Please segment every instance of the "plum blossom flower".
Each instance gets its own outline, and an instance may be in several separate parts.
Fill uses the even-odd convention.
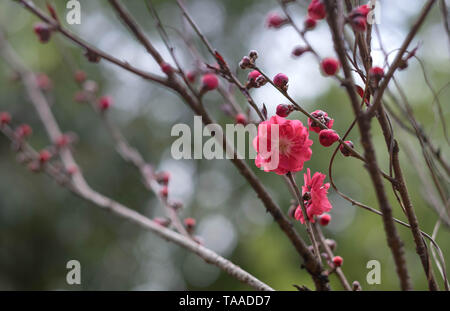
[[[267,172],[274,172],[279,175],[283,175],[289,172],[302,171],[304,162],[310,160],[312,154],[311,147],[313,141],[309,139],[309,133],[307,128],[298,120],[289,120],[275,115],[268,120],[260,123],[258,127],[258,134],[253,141],[254,147],[258,154],[255,160],[256,166],[262,168]]]
[[[314,223],[314,216],[322,215],[323,213],[328,212],[333,208],[328,199],[327,195],[330,184],[328,183],[323,184],[324,180],[326,177],[323,173],[317,172],[311,177],[310,169],[308,167],[306,175],[304,173],[304,186],[302,186],[302,193],[307,215],[310,221]],[[295,219],[298,220],[303,224],[304,220],[301,207],[299,205],[295,212]]]

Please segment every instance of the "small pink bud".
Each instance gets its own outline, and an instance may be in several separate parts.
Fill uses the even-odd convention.
[[[324,3],[320,0],[312,0],[308,7],[308,15],[313,19],[317,20],[324,19],[326,16],[326,9]]]
[[[49,25],[40,22],[34,25],[33,29],[38,38],[41,43],[45,43],[49,41],[51,37],[51,29]]]
[[[351,154],[351,152],[345,148],[345,147],[342,143],[339,148],[342,154],[346,157],[350,156]],[[354,143],[353,145],[352,141],[345,141],[345,144],[349,146],[349,147],[353,149],[354,147]]]
[[[334,58],[329,57],[322,60],[321,65],[322,70],[326,75],[331,76],[336,74],[339,69],[340,65],[339,61]]]
[[[69,135],[63,134],[62,135],[58,137],[55,141],[55,145],[59,148],[62,148],[68,145],[69,144],[71,139],[70,139]]]
[[[273,79],[273,81],[276,86],[284,91],[287,91],[288,87],[288,83],[289,79],[288,79],[287,75],[286,75],[282,73],[278,73]]]
[[[44,73],[40,73],[36,75],[36,83],[37,85],[41,90],[48,91],[52,88],[52,82],[50,78],[45,74]]]
[[[254,83],[259,76],[261,76],[261,73],[259,71],[255,70],[251,71],[248,75],[248,77],[247,77],[249,82]]]
[[[160,65],[160,67],[162,71],[163,72],[167,75],[169,75],[173,73],[174,72],[173,68],[170,64],[163,62]]]
[[[350,20],[350,23],[352,27],[355,32],[365,32],[367,28],[367,22],[365,17],[360,16],[356,16]]]
[[[6,125],[10,123],[11,121],[11,115],[7,112],[0,112],[0,126]]]
[[[292,105],[280,104],[276,107],[276,114],[281,117],[286,117],[294,110]]]
[[[156,181],[161,184],[164,185],[168,185],[170,178],[170,173],[168,172],[161,172],[157,174],[156,175]]]
[[[332,145],[335,142],[339,140],[339,136],[334,130],[330,129],[326,130],[321,130],[319,134],[319,141],[322,146],[328,147]]]
[[[76,70],[74,74],[74,78],[76,82],[80,84],[84,82],[86,79],[86,73],[84,71],[80,70]]]
[[[327,226],[331,220],[331,215],[330,215],[326,213],[324,213],[324,214],[320,216],[319,221],[320,225],[325,226]]]
[[[42,164],[47,162],[51,159],[52,155],[51,154],[48,150],[44,149],[39,152],[39,160],[41,164],[42,162]]]
[[[162,187],[162,188],[159,193],[160,195],[163,199],[167,199],[168,195],[168,188],[169,187],[166,186]]]
[[[374,80],[378,82],[384,77],[384,72],[383,68],[379,67],[375,66],[377,67],[372,67],[369,71],[369,78]]]
[[[289,21],[285,18],[282,18],[279,14],[272,12],[273,13],[269,13],[266,18],[266,24],[268,28],[279,28],[288,22]]]
[[[309,48],[307,47],[298,46],[293,49],[292,54],[295,57],[299,57],[305,53],[305,52],[309,51]]]
[[[83,103],[87,101],[87,96],[85,92],[83,91],[77,91],[74,95],[73,100],[74,98],[74,101],[79,103]]]
[[[334,265],[337,267],[338,267],[342,266],[343,262],[343,258],[340,256],[336,256],[332,258],[334,259],[332,260]]]
[[[304,26],[306,30],[311,30],[315,28],[317,24],[317,21],[314,19],[310,17],[307,17],[307,18],[304,23]]]
[[[217,88],[219,83],[218,79],[216,75],[211,73],[209,73],[202,76],[202,85],[204,90],[209,91],[213,90]]]
[[[192,231],[194,228],[196,224],[196,220],[193,218],[185,218],[184,220],[184,224],[186,228],[189,231],[187,232],[192,232]]]
[[[243,69],[250,68],[252,64],[252,62],[250,58],[251,57],[245,56],[244,56],[239,63],[240,68]]]
[[[197,75],[197,72],[195,71],[189,71],[186,75],[187,80],[191,83],[194,83],[196,79]]]
[[[238,124],[246,125],[247,123],[247,117],[242,113],[238,113],[235,118],[235,122]]]
[[[112,97],[108,96],[103,96],[101,97],[100,97],[97,104],[98,104],[98,108],[102,111],[105,111],[109,109],[112,105],[113,101],[112,102]]]
[[[19,138],[24,138],[29,137],[32,133],[32,128],[27,124],[22,124],[16,129],[16,133]]]
[[[312,111],[311,115],[323,124],[327,126],[330,130],[331,129],[334,123],[333,119],[329,117],[327,113],[321,110],[317,110],[313,112]],[[322,129],[319,124],[315,123],[317,122],[310,118],[308,120],[308,124],[309,130],[319,133]]]

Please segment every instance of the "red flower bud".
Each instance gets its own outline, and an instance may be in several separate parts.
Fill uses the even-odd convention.
[[[288,22],[286,18],[282,18],[279,14],[275,13],[271,12],[273,13],[269,13],[266,18],[266,24],[268,28],[279,28]]]
[[[304,25],[305,29],[307,30],[311,30],[315,28],[317,23],[318,22],[314,19],[310,17],[309,17],[305,20]]]
[[[321,65],[322,71],[327,75],[331,76],[336,74],[339,69],[340,65],[339,61],[334,58],[329,57],[322,60]]]
[[[339,148],[342,154],[346,157],[350,156],[351,154],[351,152],[345,148],[345,147],[342,143]],[[354,147],[354,143],[353,145],[352,141],[344,141],[346,142],[344,143],[353,149]]]
[[[0,126],[2,126],[10,123],[11,121],[11,117],[9,113],[7,112],[1,112],[0,115]]]
[[[322,146],[328,147],[332,145],[335,142],[339,140],[339,136],[334,130],[330,129],[326,130],[321,130],[319,134],[319,141]]]
[[[86,73],[84,71],[80,70],[76,70],[74,74],[74,78],[76,82],[80,84],[84,82],[86,79]]]
[[[105,110],[109,109],[113,102],[111,97],[109,96],[104,96],[100,97],[97,104],[98,104],[98,108],[102,111],[107,111]]]
[[[367,23],[366,18],[361,16],[359,16],[352,18],[350,21],[352,27],[354,31],[358,32],[362,32],[366,31],[367,27]]]
[[[203,75],[202,80],[202,84],[203,90],[209,91],[213,90],[217,88],[219,83],[217,76],[214,74],[211,73]]]
[[[313,19],[317,20],[324,19],[326,16],[326,9],[324,3],[320,0],[312,0],[308,7],[308,15]]]
[[[298,46],[299,47],[295,47],[292,52],[292,55],[296,57],[300,57],[302,55],[306,52],[310,50],[309,49],[308,47],[304,47]]]
[[[248,81],[254,83],[259,76],[261,76],[261,73],[259,71],[255,70],[251,71],[248,75]]]
[[[41,164],[42,162],[42,164],[47,162],[51,159],[52,155],[51,154],[48,150],[44,149],[39,152],[39,160]]]
[[[55,145],[59,148],[62,148],[68,145],[69,144],[71,139],[70,139],[69,135],[63,134],[62,135],[58,137],[55,141]]]
[[[51,31],[52,33],[50,26],[44,23],[38,23],[34,25],[33,29],[38,38],[41,43],[45,43],[49,41],[51,37]]]
[[[19,138],[24,138],[29,137],[32,133],[32,128],[27,124],[22,124],[16,129],[16,133]]]
[[[185,218],[184,221],[184,225],[185,225],[187,230],[189,231],[187,232],[191,232],[195,226],[196,224],[196,220],[193,218]]]
[[[235,122],[238,124],[246,125],[247,123],[247,117],[242,113],[238,113],[235,118]]]
[[[170,173],[168,172],[161,172],[156,175],[156,179],[158,183],[165,185],[168,185],[170,178]]]
[[[252,64],[252,62],[249,56],[244,56],[239,63],[240,68],[243,69],[250,68],[250,67]]]
[[[163,199],[167,199],[168,195],[168,188],[169,187],[166,186],[162,187],[162,188],[159,193],[160,195]]]
[[[286,75],[282,73],[278,73],[273,79],[273,81],[276,86],[284,91],[287,91],[288,87],[288,83],[289,79],[288,79],[287,75]]]
[[[191,83],[194,83],[196,79],[197,75],[197,72],[195,71],[189,71],[186,75],[187,80]]]
[[[320,216],[319,221],[320,225],[325,226],[327,226],[331,220],[331,215],[330,215],[326,213],[324,213],[324,214]]]
[[[373,79],[378,82],[384,77],[384,72],[383,68],[379,67],[375,66],[377,67],[372,67],[369,71],[369,78],[372,79]]]
[[[173,73],[174,71],[171,65],[167,63],[163,62],[160,65],[160,67],[162,71],[163,72],[167,75],[169,75]]]
[[[292,105],[280,104],[276,107],[276,114],[281,117],[286,117],[294,110]]]
[[[36,83],[37,85],[41,90],[48,91],[52,88],[52,82],[50,78],[45,74],[44,73],[40,73],[36,75]]]
[[[336,256],[332,258],[334,259],[332,260],[334,265],[337,267],[338,267],[342,266],[343,262],[343,258],[340,256]]]
[[[331,129],[334,123],[333,119],[329,117],[327,113],[321,110],[317,110],[313,112],[310,115],[317,119],[323,124],[327,126],[330,130]],[[308,120],[308,124],[309,130],[319,133],[322,129],[319,124],[315,123],[317,122],[310,118]]]

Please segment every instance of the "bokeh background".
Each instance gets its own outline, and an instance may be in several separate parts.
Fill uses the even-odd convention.
[[[53,110],[64,131],[74,131],[80,139],[75,146],[75,155],[89,183],[97,190],[150,217],[165,215],[157,198],[147,192],[141,182],[138,172],[119,157],[105,128],[90,107],[74,102],[73,97],[77,87],[72,78],[73,67],[83,70],[100,85],[100,93],[112,95],[115,103],[110,113],[127,137],[158,170],[168,170],[171,174],[170,197],[184,202],[183,216],[194,216],[198,222],[196,234],[202,237],[206,245],[278,290],[295,290],[292,284],[313,286],[309,275],[301,269],[299,257],[251,189],[228,160],[174,160],[170,153],[172,126],[177,123],[193,124],[193,115],[178,97],[171,92],[151,84],[104,61],[97,64],[87,63],[80,49],[56,34],[48,44],[40,44],[32,32],[32,25],[38,20],[13,1],[5,0],[0,3],[0,24],[8,39],[30,68],[37,72],[44,72],[52,79],[54,87],[49,96]],[[0,136],[0,290],[243,290],[249,288],[184,250],[75,197],[42,174],[34,174],[18,163],[7,139]],[[185,0],[187,7],[207,37],[233,67],[252,49],[259,51],[258,65],[271,76],[279,72],[287,73],[290,80],[289,93],[308,110],[324,109],[334,118],[336,131],[343,133],[353,119],[351,107],[343,89],[332,79],[322,76],[312,55],[306,54],[297,60],[291,57],[291,50],[302,42],[290,26],[276,31],[265,28],[265,15],[271,11],[281,12],[275,0]],[[323,230],[339,244],[336,253],[344,258],[343,269],[350,282],[357,279],[366,290],[398,290],[399,285],[380,217],[351,205],[330,189],[332,223]],[[67,25],[71,30],[99,48],[146,70],[159,73],[159,67],[121,23],[105,0],[92,1],[80,0],[82,13],[81,25]],[[447,121],[449,116],[449,47],[440,11],[436,5],[411,46],[421,44],[417,54],[424,63],[428,77],[436,90],[444,88],[439,95]],[[411,59],[408,68],[397,75],[420,122],[447,159],[449,154],[432,96],[418,62]],[[431,233],[437,218],[416,171],[425,167],[418,144],[394,123],[395,133],[401,143],[401,160],[422,230]],[[20,83],[14,80],[10,68],[0,60],[0,110],[10,111],[16,123],[29,123],[35,130],[30,142],[38,149],[49,145],[48,139]],[[380,29],[387,51],[398,48],[421,8],[423,0],[381,1]],[[377,207],[373,189],[367,173],[358,160],[342,157],[339,153],[334,165],[335,181],[341,191],[370,206]],[[158,49],[168,59],[169,54],[159,38],[151,15],[143,0],[126,1],[126,5]],[[409,231],[402,227],[397,228],[405,244],[409,270],[415,289],[427,289],[425,277]],[[248,160],[251,166],[286,213],[290,204],[290,195],[281,179],[274,174],[261,172]],[[323,21],[307,36],[321,56],[335,56],[327,26]],[[257,103],[268,107],[269,115],[273,115],[276,105],[287,102],[271,86],[267,86],[251,91]],[[153,1],[165,25],[182,28],[181,14],[174,1]],[[333,149],[318,145],[317,135],[313,134],[313,156],[307,167],[328,174],[328,164]],[[234,121],[219,110],[222,100],[216,92],[205,95],[207,108],[223,125]],[[169,29],[169,33],[185,69],[193,69],[195,64],[176,31]],[[81,261],[82,285],[66,285],[66,262],[72,259]],[[366,284],[367,262],[373,259],[380,261],[382,270],[381,285]],[[388,157],[380,129],[374,123],[373,134],[381,167],[388,170]],[[449,228],[442,228],[436,238],[446,256],[450,255]],[[301,24],[305,16],[306,0],[289,6],[295,21]],[[375,36],[373,56],[375,65],[383,65],[383,57]],[[54,4],[64,23],[66,1],[49,1]],[[349,136],[360,152],[358,131],[354,130]],[[194,42],[209,62],[213,62],[199,41]],[[396,217],[405,219],[392,196]],[[306,118],[297,112],[289,116],[306,122]],[[334,289],[342,289],[333,275],[331,282]],[[245,82],[247,72],[238,69],[238,76]],[[299,232],[307,239],[303,225],[295,224]],[[245,108],[245,99],[236,92],[239,103]],[[297,180],[302,184],[302,176],[298,173]],[[35,1],[42,8],[45,1]]]

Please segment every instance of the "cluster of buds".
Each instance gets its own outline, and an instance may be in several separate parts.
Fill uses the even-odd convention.
[[[247,79],[246,87],[247,89],[254,88],[258,88],[266,84],[267,82],[266,78],[258,71],[257,70],[253,70],[248,74]]]
[[[327,113],[321,110],[317,110],[313,112],[310,115],[319,121],[328,128],[331,129],[334,123],[334,119],[330,118]],[[315,132],[319,134],[322,129],[322,127],[314,119],[310,118],[308,120],[308,126],[310,130]]]
[[[266,18],[266,25],[268,28],[272,28],[277,29],[290,22],[289,21],[287,18],[285,18],[281,17],[278,13],[272,12],[268,14]]]
[[[366,31],[367,27],[367,17],[371,9],[368,5],[362,5],[352,10],[347,17],[347,21],[352,27],[355,32],[362,32]]]
[[[258,58],[258,54],[257,51],[253,50],[251,50],[248,55],[249,56],[244,56],[239,63],[239,66],[241,69],[254,68],[255,63],[257,58]]]

